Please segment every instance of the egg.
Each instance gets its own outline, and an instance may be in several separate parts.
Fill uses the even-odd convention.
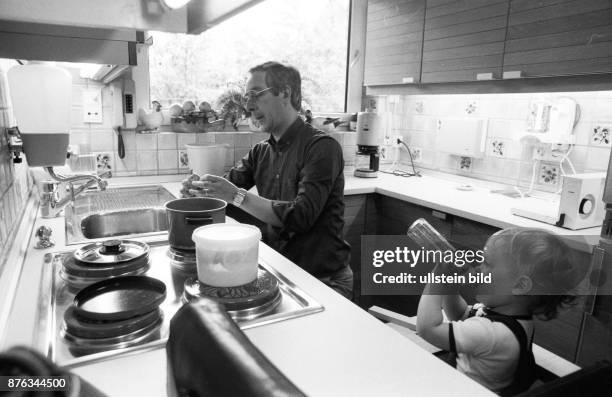
[[[183,109],[181,105],[177,104],[173,104],[170,108],[169,111],[169,115],[172,117],[178,117],[183,113]]]
[[[196,108],[194,103],[191,101],[186,101],[185,103],[184,101],[182,108],[185,113],[195,111]]]

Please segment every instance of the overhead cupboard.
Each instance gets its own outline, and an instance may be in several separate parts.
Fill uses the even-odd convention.
[[[365,86],[425,83],[438,83],[587,74],[612,72],[612,1],[603,0],[368,0],[364,82]]]

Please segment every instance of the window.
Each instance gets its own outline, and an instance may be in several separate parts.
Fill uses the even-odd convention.
[[[151,99],[160,101],[164,107],[189,100],[195,102],[206,101],[214,105],[216,99],[228,88],[245,88],[249,68],[266,61],[273,60],[294,66],[300,71],[302,78],[303,108],[318,112],[344,112],[345,106],[349,14],[350,0],[266,0],[229,19],[197,36],[157,32],[150,32],[154,42],[149,51]]]

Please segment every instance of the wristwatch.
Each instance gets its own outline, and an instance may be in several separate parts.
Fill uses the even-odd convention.
[[[240,207],[244,201],[244,200],[246,196],[247,192],[245,189],[240,188],[239,187],[234,195],[232,204],[237,207]]]

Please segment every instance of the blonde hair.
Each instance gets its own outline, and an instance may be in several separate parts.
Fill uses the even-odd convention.
[[[519,276],[529,276],[534,286],[530,295],[532,299],[529,308],[534,315],[546,320],[556,317],[560,308],[573,304],[576,299],[575,288],[582,278],[570,247],[556,234],[542,229],[517,227],[502,230],[491,236],[487,244],[500,242],[504,243],[505,253],[512,258]]]

